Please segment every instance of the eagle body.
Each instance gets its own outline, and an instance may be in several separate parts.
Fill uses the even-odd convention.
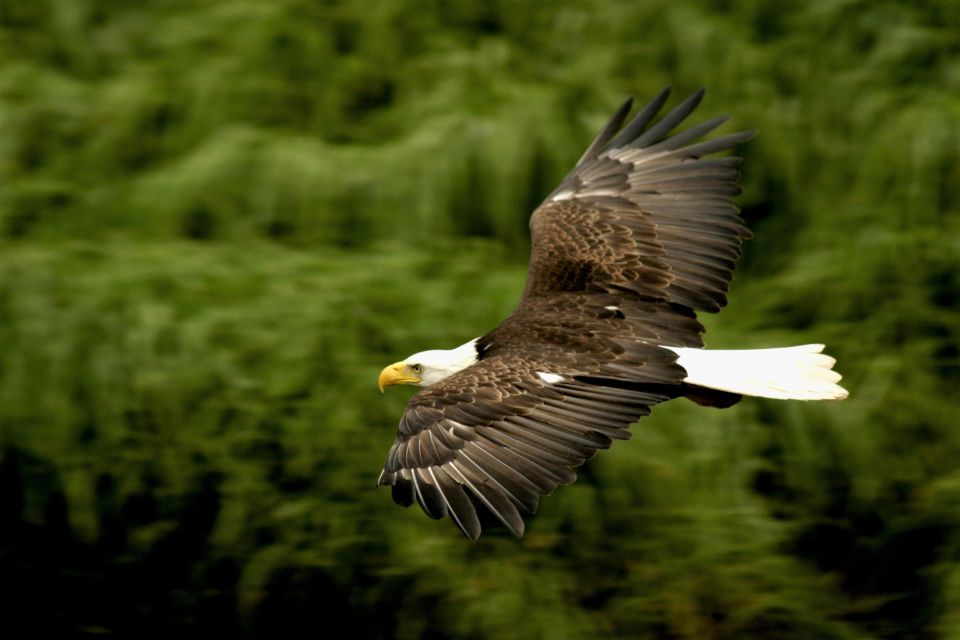
[[[654,124],[653,120],[669,96],[666,88],[622,127],[632,103],[628,99],[591,144],[570,173],[530,218],[532,245],[527,281],[516,309],[497,328],[454,349],[420,352],[382,370],[379,387],[408,383],[423,388],[408,402],[378,484],[392,487],[394,501],[406,507],[416,502],[432,518],[450,517],[467,537],[476,540],[486,522],[499,522],[519,537],[524,531],[523,513],[534,514],[542,497],[577,478],[573,470],[614,441],[630,438],[629,426],[661,402],[682,396],[707,406],[728,407],[745,395],[784,399],[841,399],[847,395],[822,344],[770,349],[706,351],[696,312],[715,312],[723,308],[742,240],[750,235],[731,199],[739,193],[737,157],[711,157],[753,137],[750,131],[700,140],[727,119],[715,118],[669,135],[700,103],[704,91],[698,91]]]

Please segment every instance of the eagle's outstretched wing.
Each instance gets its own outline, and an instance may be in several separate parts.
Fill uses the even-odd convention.
[[[560,185],[531,217],[533,245],[526,289],[514,313],[478,342],[480,361],[415,395],[408,404],[379,482],[393,487],[394,500],[406,506],[416,501],[431,518],[449,515],[470,539],[480,536],[482,515],[489,512],[517,536],[524,531],[522,512],[534,513],[540,497],[575,479],[573,469],[615,440],[629,438],[629,425],[649,412],[652,405],[683,394],[684,369],[676,364],[676,353],[660,346],[702,347],[696,310],[715,311],[722,308],[742,239],[749,234],[730,199],[739,193],[736,157],[703,158],[750,139],[752,131],[696,142],[726,120],[715,118],[668,138],[668,134],[698,105],[704,92],[698,91],[651,127],[651,122],[668,97],[666,88],[620,131],[632,102],[625,102]]]
[[[697,91],[653,126],[647,127],[670,93],[666,88],[614,137],[631,106],[630,99],[622,106],[565,179],[530,218],[533,246],[525,295],[584,289],[630,292],[697,310],[715,312],[726,304],[726,295],[743,238],[751,236],[731,199],[740,193],[737,157],[707,158],[703,156],[732,148],[754,136],[753,131],[735,133],[705,141],[695,141],[727,121],[725,116],[716,117],[668,138],[667,134],[694,110],[703,97],[703,90]]]
[[[392,485],[394,501],[406,507],[416,501],[433,519],[449,515],[469,539],[476,539],[481,533],[480,513],[489,512],[518,537],[525,531],[522,513],[535,513],[540,497],[550,493],[559,485],[575,481],[573,469],[592,457],[598,449],[609,447],[612,439],[629,439],[628,425],[649,413],[651,406],[671,397],[658,384],[646,388],[564,376],[551,384],[538,375],[537,368],[550,368],[531,359],[492,357],[482,361],[415,396],[400,422],[400,432],[390,451],[379,481],[381,485]]]

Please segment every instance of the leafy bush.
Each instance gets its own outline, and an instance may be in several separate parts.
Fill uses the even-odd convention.
[[[0,5],[0,556],[0,602],[8,626],[80,632],[275,636],[279,628],[315,634],[336,619],[371,637],[899,638],[956,636],[960,614],[957,389],[960,379],[960,36],[956,3],[711,1],[623,3],[394,2],[40,2],[11,0]],[[395,507],[375,482],[405,398],[375,393],[374,379],[381,366],[423,348],[453,346],[490,329],[512,308],[525,276],[527,215],[561,178],[608,115],[627,93],[645,98],[670,81],[680,95],[706,84],[703,114],[733,113],[726,131],[756,127],[761,135],[745,147],[743,213],[753,229],[726,312],[706,319],[711,347],[745,347],[823,341],[838,359],[852,399],[829,405],[749,400],[722,412],[671,402],[634,427],[635,437],[580,469],[580,481],[548,498],[521,541],[493,531],[471,546],[451,526]]]

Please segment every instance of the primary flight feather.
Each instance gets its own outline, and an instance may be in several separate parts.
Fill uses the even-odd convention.
[[[394,501],[406,507],[416,502],[432,518],[450,517],[470,540],[478,538],[484,522],[498,521],[517,536],[524,534],[523,514],[535,513],[540,497],[577,478],[573,470],[617,439],[629,439],[629,426],[662,401],[684,396],[706,406],[728,407],[745,395],[782,399],[843,399],[847,395],[820,344],[782,348],[725,351],[705,350],[696,311],[717,312],[723,305],[743,239],[750,236],[731,199],[739,193],[737,157],[709,157],[750,139],[752,130],[700,140],[727,120],[719,116],[671,136],[670,132],[698,106],[704,93],[701,89],[653,124],[670,91],[667,87],[621,129],[633,101],[626,101],[587,149],[574,168],[531,216],[532,250],[525,289],[515,311],[494,330],[455,349],[423,351],[382,370],[379,385],[411,384],[424,388],[407,405],[378,483],[392,488]]]

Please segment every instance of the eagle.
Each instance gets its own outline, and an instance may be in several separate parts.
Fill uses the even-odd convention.
[[[381,370],[378,386],[413,385],[422,389],[408,402],[377,484],[391,487],[393,500],[404,507],[417,503],[430,518],[450,517],[467,538],[476,541],[485,525],[500,523],[519,538],[525,532],[524,514],[535,514],[541,497],[576,480],[574,469],[617,440],[630,439],[630,426],[662,402],[683,396],[701,405],[722,408],[736,404],[744,395],[778,399],[837,400],[848,396],[822,344],[763,349],[705,350],[697,312],[718,312],[724,305],[742,241],[751,235],[732,200],[740,193],[737,156],[715,156],[754,137],[752,130],[703,139],[728,119],[722,115],[670,135],[702,102],[702,88],[654,123],[670,92],[666,87],[622,127],[632,107],[632,97],[619,108],[562,182],[530,216],[531,252],[525,287],[515,310],[494,330],[453,349],[422,351]]]

